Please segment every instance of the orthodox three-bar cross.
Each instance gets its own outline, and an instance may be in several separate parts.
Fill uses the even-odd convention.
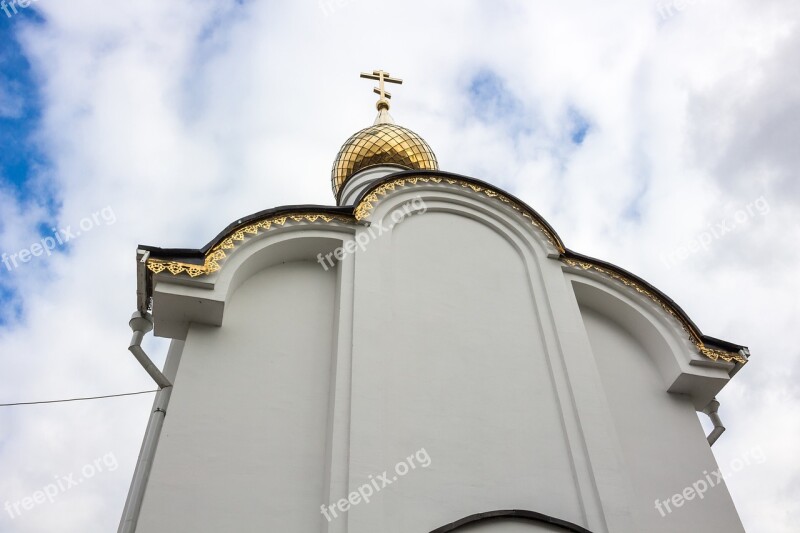
[[[373,74],[365,73],[361,73],[360,77],[367,79],[376,80],[379,82],[379,86],[374,88],[374,92],[379,95],[381,100],[387,100],[391,98],[391,94],[385,90],[385,82],[391,83],[402,84],[402,80],[397,78],[392,78],[389,73],[382,70],[376,70],[371,73]]]

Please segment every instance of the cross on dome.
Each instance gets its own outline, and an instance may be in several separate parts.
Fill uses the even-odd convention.
[[[382,70],[374,70],[372,74],[366,73],[361,73],[360,78],[375,80],[379,82],[379,86],[374,88],[373,91],[380,96],[380,98],[376,105],[378,110],[384,109],[389,110],[389,100],[392,94],[385,90],[385,83],[392,83],[401,84],[403,83],[402,79],[396,78],[392,78],[389,73]]]

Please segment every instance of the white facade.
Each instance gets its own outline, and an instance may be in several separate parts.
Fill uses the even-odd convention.
[[[147,460],[138,468],[145,481],[141,508],[129,501],[127,530],[140,532],[426,533],[476,514],[501,510],[531,511],[440,530],[474,532],[581,531],[623,533],[694,531],[744,531],[724,484],[659,512],[654,501],[668,500],[718,468],[695,412],[708,404],[741,365],[747,351],[703,344],[678,308],[640,280],[600,262],[573,256],[535,213],[501,191],[476,181],[437,172],[400,173],[389,167],[364,171],[347,185],[340,198],[353,209],[334,208],[328,215],[267,213],[232,229],[223,255],[190,276],[183,260],[152,250],[140,282],[152,300],[155,334],[175,339],[166,370],[174,385],[147,479]],[[373,486],[369,502],[350,496],[366,486]],[[530,518],[535,512],[564,522],[557,525]],[[713,361],[699,347],[722,355]],[[377,480],[387,470],[389,485]]]

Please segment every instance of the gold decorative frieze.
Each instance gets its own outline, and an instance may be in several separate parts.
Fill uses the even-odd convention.
[[[395,179],[379,186],[364,198],[355,209],[355,214],[357,221],[366,218],[382,198],[400,187],[411,187],[426,183],[443,183],[459,186],[472,193],[483,195],[489,198],[502,202],[516,211],[534,226],[546,237],[547,241],[561,253],[565,253],[565,247],[558,237],[551,231],[540,217],[521,204],[492,189],[463,180],[455,178],[432,176],[414,176]]]
[[[335,222],[349,224],[355,223],[354,218],[350,216],[314,213],[296,213],[269,217],[234,230],[231,234],[216,245],[206,254],[204,263],[200,265],[175,261],[168,261],[152,258],[147,261],[147,269],[156,274],[167,271],[174,275],[187,274],[193,278],[202,275],[208,275],[221,269],[220,262],[227,257],[226,253],[245,241],[248,236],[254,236],[261,232],[293,223],[328,223]]]
[[[647,297],[678,322],[686,333],[689,339],[697,348],[702,355],[714,361],[721,360],[727,362],[737,362],[743,364],[747,363],[747,359],[740,354],[706,347],[699,334],[685,318],[671,305],[656,293],[622,274],[591,262],[574,260],[569,258],[562,258],[563,262],[572,267],[587,271],[594,271],[606,276],[626,286]]]

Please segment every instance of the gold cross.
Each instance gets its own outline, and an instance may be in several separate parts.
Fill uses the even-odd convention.
[[[382,70],[375,70],[372,74],[366,73],[361,73],[360,78],[375,80],[379,81],[379,86],[374,88],[374,92],[380,96],[379,105],[383,102],[385,102],[388,109],[388,101],[391,97],[391,94],[385,90],[384,83],[386,82],[391,83],[402,84],[402,80],[397,78],[392,78],[389,73]]]

